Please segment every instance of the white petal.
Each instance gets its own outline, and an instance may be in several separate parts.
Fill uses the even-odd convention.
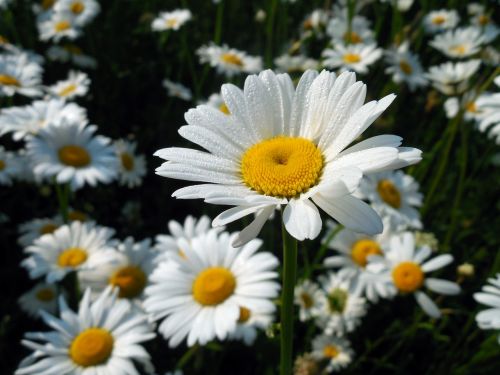
[[[438,256],[428,261],[422,265],[422,270],[425,272],[430,272],[441,268],[447,265],[453,261],[453,257],[449,254],[445,254]]]
[[[258,213],[253,221],[239,233],[231,245],[234,247],[240,247],[244,245],[256,237],[259,233],[265,223],[269,218],[275,209],[275,205],[265,207],[262,211]]]
[[[433,278],[426,278],[425,285],[432,291],[446,295],[454,295],[459,294],[461,290],[459,285],[453,282],[446,280],[439,279]]]
[[[436,304],[424,293],[420,291],[419,291],[415,293],[415,298],[417,302],[425,312],[427,314],[431,317],[434,318],[438,318],[442,315],[441,314]]]
[[[302,200],[292,199],[284,210],[283,218],[286,230],[294,237],[300,241],[307,239],[313,239],[317,237],[321,230],[321,224],[322,224],[320,215],[315,205],[307,199]]]

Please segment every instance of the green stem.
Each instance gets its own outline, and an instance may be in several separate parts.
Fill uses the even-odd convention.
[[[223,14],[224,8],[224,1],[220,1],[218,5],[217,6],[216,20],[216,24],[214,36],[214,42],[217,46],[221,43],[222,29]]]
[[[198,345],[194,345],[194,346],[190,348],[187,352],[186,351],[177,363],[176,368],[177,369],[181,369],[190,361],[193,356],[197,351],[199,347]]]
[[[267,23],[267,27],[266,31],[267,35],[267,39],[265,57],[265,63],[268,68],[272,67],[273,49],[274,27],[275,15],[278,4],[278,0],[272,0],[270,6],[268,14]]]
[[[348,0],[348,16],[347,33],[347,37],[345,41],[347,45],[351,44],[352,32],[352,20],[355,14],[356,0]]]
[[[67,223],[68,221],[69,195],[70,191],[69,188],[69,184],[59,185],[61,184],[55,183],[56,194],[57,194],[59,206],[59,210],[64,222]]]
[[[293,337],[294,319],[293,315],[294,311],[293,301],[297,267],[297,240],[290,235],[286,230],[282,220],[283,259],[283,274],[281,304],[281,332],[280,375],[291,375],[293,362]]]

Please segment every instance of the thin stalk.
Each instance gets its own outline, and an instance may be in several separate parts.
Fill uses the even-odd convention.
[[[222,29],[223,14],[224,8],[224,1],[220,1],[218,5],[217,4],[216,22],[214,36],[214,43],[218,45],[221,43]]]
[[[267,40],[266,44],[265,59],[266,67],[272,67],[273,50],[274,28],[275,17],[276,9],[278,5],[278,0],[271,0],[270,6],[267,19],[266,34]]]
[[[286,230],[282,220],[283,259],[283,268],[281,306],[281,337],[280,360],[280,375],[291,375],[293,362],[293,348],[294,308],[293,304],[297,267],[297,240],[290,235]]]
[[[193,356],[197,351],[199,347],[198,345],[194,345],[194,346],[189,349],[189,350],[185,352],[178,362],[177,361],[176,369],[181,369],[190,361]]]
[[[345,38],[346,45],[347,45],[351,44],[352,32],[352,20],[354,16],[355,12],[356,4],[356,0],[348,0],[348,15],[347,34],[347,38]]]
[[[59,185],[61,184],[55,183],[55,187],[59,205],[59,210],[64,222],[67,223],[68,221],[69,196],[70,191],[69,190],[69,184]]]

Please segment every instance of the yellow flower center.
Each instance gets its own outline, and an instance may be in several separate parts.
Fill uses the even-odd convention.
[[[126,153],[121,153],[120,157],[122,164],[123,168],[128,171],[132,171],[134,167],[134,161],[133,157],[130,154]]]
[[[59,91],[59,96],[64,97],[68,96],[75,92],[77,88],[78,87],[74,84],[70,84],[68,85]]]
[[[167,19],[166,22],[166,26],[170,28],[175,28],[178,23],[178,21],[179,20],[171,18],[173,19]]]
[[[35,297],[39,300],[43,302],[48,302],[53,300],[55,296],[55,294],[53,290],[49,288],[45,288],[38,290],[35,295]]]
[[[0,45],[7,44],[9,44],[9,40],[5,37],[1,35],[0,36]]]
[[[83,249],[76,247],[72,247],[65,250],[59,255],[58,260],[58,265],[61,267],[70,267],[74,268],[85,262],[87,259],[87,252]]]
[[[401,207],[401,194],[395,186],[390,180],[385,179],[378,182],[377,189],[379,195],[383,201],[392,207],[397,209]]]
[[[40,228],[39,233],[43,235],[44,234],[49,234],[54,232],[58,227],[58,226],[52,223],[49,223],[44,225]]]
[[[238,323],[244,323],[248,321],[251,315],[251,311],[248,308],[239,306],[240,312],[238,320]]]
[[[304,293],[301,294],[300,297],[304,306],[304,308],[309,309],[313,306],[313,299],[310,295],[310,294],[304,292]]]
[[[14,86],[18,87],[20,86],[20,82],[15,78],[9,75],[1,74],[0,75],[0,85],[9,86]]]
[[[236,280],[233,274],[225,268],[219,267],[211,267],[213,268],[208,268],[199,273],[193,283],[192,290],[194,299],[202,305],[207,306],[217,305],[225,301],[228,297],[232,295],[236,286]]]
[[[70,28],[71,26],[70,22],[66,20],[64,20],[56,23],[54,27],[56,32],[61,32],[66,30]]]
[[[450,49],[450,51],[455,53],[459,55],[463,55],[467,50],[465,45],[461,44],[453,46]]]
[[[402,262],[397,266],[393,269],[392,274],[393,281],[396,287],[402,292],[408,293],[413,292],[418,289],[423,285],[424,278],[424,274],[419,265],[413,262]]]
[[[228,108],[225,103],[223,103],[219,106],[219,110],[225,114],[228,115],[230,115],[230,112]]]
[[[107,330],[100,328],[90,328],[83,331],[72,341],[69,352],[71,358],[78,366],[86,367],[95,366],[106,362],[112,354],[114,343],[113,337]]]
[[[339,288],[336,288],[331,291],[327,296],[330,312],[335,313],[342,313],[344,310],[347,304],[348,297],[348,293],[344,290]]]
[[[368,261],[367,258],[371,255],[378,255],[382,254],[381,249],[378,243],[372,240],[368,239],[362,239],[357,241],[352,245],[351,250],[351,256],[353,261],[361,267],[365,267]]]
[[[411,66],[407,61],[403,60],[401,62],[400,60],[399,66],[402,72],[406,74],[406,75],[410,75],[411,74],[413,70]]]
[[[326,345],[323,349],[323,355],[326,357],[331,359],[336,357],[339,353],[339,351],[335,346],[331,345]]]
[[[447,19],[443,16],[439,15],[440,16],[436,16],[432,19],[432,23],[437,24],[435,25],[440,25],[444,23],[446,20]]]
[[[71,221],[77,221],[84,222],[87,220],[87,216],[86,214],[82,212],[77,210],[73,210],[68,213],[68,219]]]
[[[71,12],[75,14],[79,14],[83,12],[85,8],[84,4],[81,2],[77,1],[73,3],[72,4],[70,8]]]
[[[140,295],[145,287],[147,282],[147,278],[144,272],[140,267],[136,266],[126,266],[116,271],[111,277],[109,281],[111,285],[119,287],[120,290],[119,295],[120,298],[134,298]]]
[[[42,0],[41,5],[44,10],[48,10],[49,9],[53,6],[56,0]]]
[[[63,164],[74,167],[78,168],[86,166],[91,163],[91,158],[87,150],[80,146],[74,145],[67,145],[59,149],[58,154],[60,160]]]
[[[362,42],[362,39],[356,32],[352,31],[349,33],[346,32],[343,37],[344,41],[354,44],[357,44]]]
[[[6,165],[4,161],[2,160],[0,160],[0,171],[4,169],[5,169]]]
[[[244,154],[241,161],[241,171],[243,180],[247,186],[260,193],[266,195],[278,197],[292,198],[307,191],[318,183],[323,169],[323,158],[319,149],[308,139],[278,136],[258,143],[249,148]]]
[[[221,60],[226,63],[228,64],[235,65],[241,67],[243,66],[243,62],[240,57],[232,53],[226,53],[221,56]]]
[[[357,63],[361,61],[361,58],[359,54],[348,53],[343,56],[343,61],[348,64]]]
[[[478,19],[479,24],[482,26],[484,26],[490,23],[490,17],[486,15],[480,15]]]
[[[471,101],[467,103],[466,103],[465,107],[467,111],[472,113],[476,113],[478,112],[476,104],[472,101]]]

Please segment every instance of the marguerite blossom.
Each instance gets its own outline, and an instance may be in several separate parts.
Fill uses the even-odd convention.
[[[467,90],[469,78],[473,76],[478,70],[482,60],[468,60],[470,61],[454,63],[449,62],[436,66],[431,66],[426,76],[435,88],[444,94],[449,95],[453,95],[460,94]]]
[[[276,65],[277,71],[281,72],[292,73],[303,72],[310,69],[317,69],[319,64],[317,60],[309,58],[304,55],[291,56],[287,54],[284,54],[274,59],[274,64]]]
[[[427,32],[432,33],[452,29],[456,27],[460,19],[457,11],[455,10],[440,9],[438,10],[432,11],[425,16],[424,21],[424,27]]]
[[[22,169],[18,161],[16,156],[13,152],[7,151],[0,144],[0,185],[12,185],[12,181],[20,174]]]
[[[142,180],[146,173],[146,163],[144,155],[138,154],[135,151],[137,144],[134,142],[122,139],[114,142],[114,146],[117,156],[120,161],[119,178],[120,184],[127,186],[130,188],[142,185]]]
[[[176,32],[184,24],[191,19],[192,15],[189,9],[177,9],[170,12],[161,12],[158,17],[154,19],[151,25],[153,31],[175,30]]]
[[[303,322],[309,320],[317,315],[321,305],[322,297],[322,292],[317,284],[312,282],[309,280],[305,280],[296,286],[294,292],[294,303],[299,306],[299,319]]]
[[[220,110],[222,112],[227,115],[230,115],[229,110],[223,100],[221,95],[217,93],[216,93],[209,95],[208,101],[204,104],[206,104]]]
[[[166,89],[169,96],[178,98],[186,101],[190,101],[192,98],[192,93],[190,89],[180,83],[177,83],[167,79],[164,79],[162,83],[164,88]]]
[[[256,308],[251,311],[244,307],[240,309],[240,315],[238,319],[236,329],[228,335],[228,340],[237,340],[242,341],[246,345],[252,345],[257,337],[259,330],[263,331],[267,329],[273,321],[274,317],[275,308],[270,306],[264,306],[262,309]]]
[[[368,67],[378,60],[382,55],[382,49],[377,48],[376,44],[364,45],[366,44],[351,44],[347,45],[341,44],[336,44],[333,49],[324,49],[323,54],[324,59],[323,63],[326,67],[333,68],[339,68],[343,71],[348,70],[352,70],[361,74],[365,74],[368,73]]]
[[[13,96],[14,94],[18,94],[30,97],[35,97],[42,94],[41,84],[43,69],[37,62],[31,60],[28,54],[22,53],[20,54],[0,54],[0,97],[5,96]]]
[[[81,27],[85,25],[94,19],[96,15],[100,12],[100,5],[98,1],[94,0],[57,0],[54,6],[54,10],[59,13],[65,13],[73,15],[75,24]]]
[[[81,68],[85,68],[94,69],[97,67],[97,63],[96,59],[90,56],[83,53],[82,49],[77,46],[73,44],[66,44],[62,46],[54,45],[49,48],[46,53],[49,60],[63,62],[71,62],[75,65]]]
[[[41,282],[37,284],[27,292],[22,295],[18,300],[21,309],[34,319],[40,317],[40,309],[51,314],[55,314],[57,311],[57,302],[60,291],[58,287],[54,284],[49,284]]]
[[[478,53],[480,50],[481,46],[484,42],[484,38],[481,31],[478,27],[469,27],[465,28],[459,28],[436,35],[433,40],[431,40],[429,44],[447,56],[453,58],[466,58]]]
[[[70,71],[67,79],[58,82],[48,88],[49,93],[50,93],[54,96],[69,100],[79,96],[85,96],[89,90],[90,80],[87,74],[83,72],[74,71]]]
[[[489,330],[493,329],[496,330],[500,330],[500,272],[493,278],[489,278],[488,281],[490,285],[486,285],[482,287],[482,292],[474,293],[474,299],[481,304],[488,306],[488,309],[482,311],[476,315],[476,321],[481,329]],[[497,340],[500,345],[500,333]]]
[[[43,235],[52,233],[61,226],[63,222],[60,217],[56,217],[52,218],[36,218],[24,223],[20,225],[18,230],[20,235],[18,239],[19,246],[26,247],[32,244],[34,240]]]
[[[76,22],[76,18],[72,12],[51,12],[46,15],[41,17],[37,21],[37,25],[39,33],[39,39],[42,41],[51,41],[58,42],[62,39],[65,38],[73,40],[80,36],[81,32],[82,32]]]
[[[319,335],[312,340],[312,352],[311,354],[316,360],[327,363],[325,369],[327,373],[336,372],[346,367],[351,363],[353,354],[354,354],[348,341],[344,338],[327,335]]]
[[[389,65],[384,72],[387,74],[391,74],[394,82],[399,83],[405,82],[411,91],[413,91],[417,88],[422,87],[427,85],[427,81],[421,64],[418,55],[415,54],[409,51],[409,42],[405,42],[396,48],[386,51],[386,61]]]
[[[329,22],[327,28],[327,34],[331,37],[334,44],[340,43],[341,44],[370,44],[374,43],[374,37],[373,32],[370,28],[370,22],[364,17],[356,15],[351,19],[350,34],[348,33],[349,25],[348,18],[341,16],[332,18]]]

